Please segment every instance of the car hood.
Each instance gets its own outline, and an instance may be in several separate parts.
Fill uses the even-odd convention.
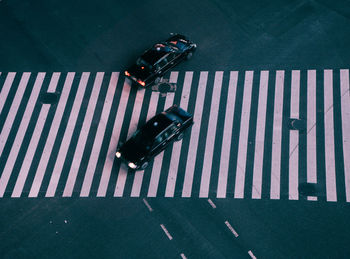
[[[130,75],[135,77],[137,81],[138,80],[141,79],[139,80],[145,81],[151,74],[150,70],[146,67],[144,66],[140,66],[136,64],[134,64],[127,70],[130,74]]]
[[[146,145],[136,142],[134,138],[132,138],[123,144],[119,150],[122,156],[122,158],[130,162],[132,162],[136,164],[139,162],[146,156],[147,152]]]

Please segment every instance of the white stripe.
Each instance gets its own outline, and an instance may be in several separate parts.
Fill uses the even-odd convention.
[[[34,130],[28,147],[20,170],[17,179],[14,189],[12,193],[12,197],[20,197],[26,180],[29,172],[30,168],[41,134],[46,121],[47,115],[51,106],[50,104],[42,104],[41,110]],[[55,92],[60,75],[61,74],[56,72],[52,75],[49,86],[47,92]]]
[[[317,183],[316,150],[316,70],[308,70],[307,77],[307,135],[307,183]]]
[[[155,157],[153,164],[152,172],[150,180],[148,192],[147,196],[150,197],[156,197],[157,192],[158,188],[160,175],[164,153],[164,151],[159,154],[159,155]],[[174,95],[175,94],[171,93],[166,96],[166,98],[164,107],[164,111],[173,105],[174,98]],[[172,72],[170,76],[170,78],[169,82],[174,83],[176,83],[178,75],[177,71],[176,73]]]
[[[248,253],[252,259],[256,259],[256,258],[251,250],[249,250]]]
[[[344,171],[345,176],[346,200],[348,202],[350,202],[350,109],[349,76],[349,70],[347,69],[345,70],[341,70],[340,73],[341,97],[341,101],[342,123],[343,145]]]
[[[172,240],[173,239],[169,232],[165,227],[163,224],[160,224],[161,227],[169,239],[170,240]]]
[[[179,254],[181,255],[182,259],[187,259],[187,258],[183,253]]]
[[[88,160],[88,164],[85,175],[80,194],[81,197],[88,197],[89,195],[93,179],[101,149],[103,138],[110,113],[113,100],[115,93],[119,75],[119,72],[113,72],[111,76],[107,92],[106,97],[97,130],[95,139],[90,156]]]
[[[333,111],[333,70],[324,70],[324,109],[325,143],[325,153],[326,185],[327,201],[337,201],[336,185],[335,170],[335,163],[334,140],[334,134]]]
[[[232,233],[233,233],[236,238],[239,236],[235,229],[234,229],[228,221],[225,221],[226,226],[227,226]]]
[[[99,95],[104,76],[104,72],[98,72],[96,75],[95,80],[90,98],[86,112],[84,120],[79,136],[78,142],[73,156],[73,160],[70,169],[66,183],[63,194],[63,197],[69,197],[72,195],[79,169],[85,148],[88,136],[91,126]],[[57,183],[54,188],[57,189]],[[53,190],[52,194],[56,193]]]
[[[64,82],[63,90],[59,99],[58,106],[57,106],[54,118],[52,122],[50,131],[43,151],[41,154],[41,158],[38,167],[36,171],[35,177],[30,190],[29,197],[37,197],[40,189],[41,185],[48,163],[57,134],[67,101],[73,81],[76,72],[69,72],[66,77],[65,84]]]
[[[23,74],[20,82],[18,88],[7,117],[3,127],[0,134],[0,157],[2,153],[7,140],[9,135],[14,121],[17,114],[18,109],[20,105],[30,77],[31,73],[27,72],[23,73]]]
[[[165,197],[173,197],[174,195],[178,170],[179,161],[180,157],[182,143],[182,139],[181,141],[174,142],[172,152],[169,169],[166,188],[165,195]],[[180,106],[182,109],[187,110],[188,106],[189,98],[191,89],[191,85],[193,76],[193,72],[186,72],[183,86],[181,99],[180,102]]]
[[[254,73],[253,71],[246,71],[245,73],[244,92],[242,108],[241,117],[241,121],[239,141],[237,160],[236,176],[234,198],[243,198],[244,196],[245,174],[247,154],[249,125],[250,113],[252,90],[253,77]]]
[[[33,88],[32,92],[29,99],[18,130],[13,144],[10,152],[4,169],[0,179],[0,197],[3,197],[6,188],[13,169],[15,163],[18,156],[19,151],[29,124],[32,113],[37,102],[41,87],[45,77],[45,73],[38,73]]]
[[[299,174],[298,170],[299,168],[299,132],[296,130],[290,130],[289,158],[289,200],[297,200],[299,196],[298,190]],[[293,119],[299,119],[299,100],[300,78],[300,70],[293,70],[292,73],[291,91],[290,116]]]
[[[140,116],[145,90],[143,89],[137,92],[131,119],[127,135],[127,139],[129,139],[132,134],[136,131]],[[123,194],[124,189],[128,171],[123,164],[122,166],[121,164],[119,172],[115,189],[114,196],[121,197]],[[136,175],[139,172],[135,172]]]
[[[208,76],[208,72],[203,72],[203,70],[200,74],[199,84],[198,85],[196,102],[194,114],[194,124],[191,130],[191,135],[186,165],[184,182],[183,184],[182,197],[191,197],[193,179],[195,163],[196,161],[197,149],[199,138],[200,128],[202,115],[204,104],[205,95]]]
[[[213,209],[217,208],[216,207],[216,206],[211,199],[208,199],[208,203],[210,204]]]
[[[115,121],[113,128],[111,139],[108,149],[103,170],[97,194],[98,197],[104,197],[107,191],[109,180],[115,158],[115,154],[119,140],[120,134],[121,129],[127,104],[129,96],[131,86],[130,81],[126,79],[124,83],[119,105]]]
[[[72,137],[76,123],[86,87],[89,77],[90,73],[82,73],[82,75],[75,98],[74,102],[69,119],[67,123],[61,144],[55,163],[51,176],[48,188],[46,193],[46,197],[53,197],[55,193],[56,189],[63,167],[64,163]]]
[[[273,127],[272,148],[271,171],[271,180],[270,199],[280,199],[280,187],[281,153],[281,148],[282,126],[283,100],[284,80],[284,71],[276,71],[275,95],[274,106],[274,116]]]
[[[12,84],[14,80],[16,73],[14,72],[9,72],[6,78],[0,93],[0,113],[1,113],[6,100]]]
[[[218,179],[217,194],[217,198],[225,198],[227,189],[227,182],[229,166],[230,157],[231,141],[232,136],[234,115],[235,107],[236,91],[237,87],[238,73],[237,71],[231,71],[230,76],[226,107],[225,120],[221,151],[220,166]]]
[[[253,178],[252,199],[261,199],[262,185],[263,160],[264,156],[265,127],[266,119],[267,100],[268,90],[269,71],[261,71],[260,74],[259,97],[258,105],[257,120],[256,133],[255,146],[254,165],[253,174]]]
[[[134,197],[139,197],[140,195],[141,189],[144,173],[144,171],[139,171],[135,173],[134,179],[132,187],[131,196]],[[147,121],[153,117],[156,113],[157,106],[159,97],[159,92],[152,92],[152,93],[149,106],[148,109],[146,121]]]
[[[143,201],[145,205],[146,205],[150,212],[154,211],[153,210],[153,209],[144,197],[143,200]]]
[[[211,173],[214,148],[216,132],[216,128],[218,116],[220,100],[221,91],[223,75],[223,71],[219,71],[215,73],[214,85],[213,89],[208,126],[205,150],[203,162],[203,166],[201,180],[199,197],[208,197]]]

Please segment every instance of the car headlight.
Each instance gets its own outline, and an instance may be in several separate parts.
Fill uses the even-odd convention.
[[[137,166],[133,163],[131,162],[129,162],[128,165],[130,168],[135,169],[136,169]]]
[[[119,158],[121,157],[121,153],[120,152],[116,152],[116,157]]]

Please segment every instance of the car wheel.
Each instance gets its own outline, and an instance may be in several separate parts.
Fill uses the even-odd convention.
[[[146,162],[143,163],[140,168],[141,170],[145,170],[147,168],[148,164],[147,160]]]
[[[179,133],[181,134],[177,135],[176,140],[177,141],[181,140],[183,137],[183,133]]]
[[[156,77],[154,81],[155,84],[158,84],[160,82],[161,78],[160,77]]]
[[[193,53],[191,52],[189,52],[186,56],[187,61],[188,60],[192,58]]]

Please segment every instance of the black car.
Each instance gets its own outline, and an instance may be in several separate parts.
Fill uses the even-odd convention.
[[[151,85],[153,83],[158,84],[161,78],[168,70],[176,65],[185,59],[190,59],[192,55],[196,48],[196,44],[195,44],[189,40],[184,36],[179,34],[175,34],[165,41],[160,43],[155,44],[152,48],[148,49],[142,56],[137,59],[136,63],[124,72],[125,76],[131,79],[135,83],[139,86],[144,87]]]
[[[155,116],[133,134],[133,136],[123,144],[121,144],[116,153],[116,157],[126,163],[128,167],[134,170],[144,170],[148,165],[149,161],[167,147],[171,143],[175,140],[176,141],[182,139],[184,131],[193,125],[193,116],[179,107],[175,105],[165,111]]]

